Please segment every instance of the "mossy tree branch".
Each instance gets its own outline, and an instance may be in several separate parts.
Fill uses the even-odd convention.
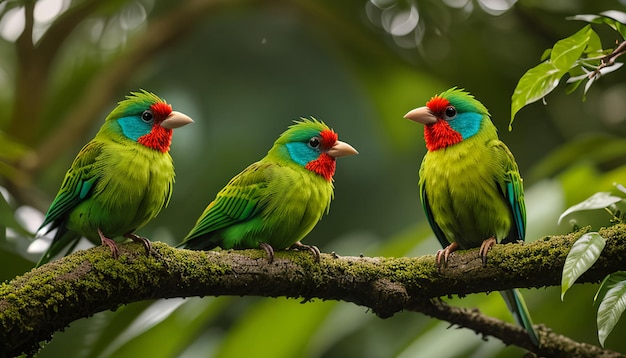
[[[492,250],[487,268],[482,268],[476,250],[455,253],[446,269],[438,273],[432,255],[413,258],[347,257],[325,254],[318,265],[307,252],[278,252],[274,263],[269,265],[262,250],[207,252],[179,250],[161,243],[154,243],[154,253],[147,258],[141,246],[134,244],[121,244],[121,257],[115,261],[106,247],[99,247],[79,252],[31,271],[0,286],[0,351],[8,356],[37,351],[40,341],[50,339],[52,334],[77,319],[133,302],[150,299],[193,296],[246,295],[347,301],[367,307],[383,319],[403,310],[415,311],[471,329],[485,336],[494,336],[508,344],[515,344],[543,356],[619,356],[619,354],[591,345],[575,342],[542,326],[536,327],[542,343],[540,348],[533,347],[521,328],[483,315],[476,310],[450,307],[437,297],[494,291],[518,287],[538,287],[560,285],[560,274],[566,254],[580,232],[572,235],[548,237],[526,245],[498,245]],[[597,282],[607,274],[622,269],[626,261],[626,225],[619,225],[600,232],[608,241],[601,258],[578,282]]]

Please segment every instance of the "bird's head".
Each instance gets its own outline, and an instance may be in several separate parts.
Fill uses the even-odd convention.
[[[145,146],[164,153],[169,151],[172,135],[172,130],[193,122],[191,118],[184,114],[176,111],[172,111],[172,107],[163,100],[154,94],[143,90],[139,92],[132,92],[123,100],[119,102],[117,107],[110,113],[106,120],[107,123],[116,122],[124,136]]]
[[[425,125],[424,133],[427,149],[431,151],[447,147],[458,143],[478,133],[481,127],[481,123],[485,120],[489,121],[489,113],[485,106],[464,90],[455,87],[431,98],[424,107],[420,107],[412,110],[405,115],[404,118],[421,123]]]
[[[335,171],[336,162],[336,158],[346,156],[353,155],[358,153],[352,146],[344,142],[338,140],[337,134],[324,123],[313,118],[309,119],[302,119],[289,127],[275,142],[274,148],[285,148],[280,153],[288,159],[323,177],[328,181],[331,181]]]

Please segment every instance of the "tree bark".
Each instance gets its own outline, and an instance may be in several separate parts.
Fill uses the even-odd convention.
[[[495,291],[517,287],[539,287],[559,285],[564,261],[572,244],[584,231],[569,235],[546,237],[529,244],[496,245],[490,253],[487,267],[483,269],[477,250],[457,251],[451,256],[449,265],[439,273],[432,255],[410,258],[360,257],[343,257],[332,254],[323,254],[319,265],[308,252],[277,252],[275,261],[269,264],[263,250],[217,251],[194,251],[177,249],[162,243],[154,243],[152,255],[146,256],[143,246],[131,243],[120,245],[120,258],[113,260],[107,247],[98,247],[76,253],[33,270],[0,286],[0,351],[7,356],[37,352],[40,341],[49,340],[54,332],[65,327],[74,320],[140,300],[195,296],[246,295],[347,301],[370,308],[378,317],[387,318],[402,310],[415,311],[471,329],[484,336],[493,336],[508,344],[518,345],[540,356],[617,357],[621,354],[583,343],[575,342],[541,325],[536,326],[542,347],[534,347],[522,328],[481,314],[478,310],[450,307],[438,297]],[[598,261],[580,278],[578,282],[597,282],[610,273],[623,269],[626,262],[626,225],[617,225],[599,232],[608,242]]]

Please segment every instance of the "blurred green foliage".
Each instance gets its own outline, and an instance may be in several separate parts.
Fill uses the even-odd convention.
[[[158,94],[197,122],[176,132],[171,152],[177,168],[177,181],[170,206],[140,234],[173,244],[179,242],[217,191],[235,174],[264,155],[275,139],[295,118],[312,116],[325,121],[360,152],[359,156],[340,159],[335,177],[336,195],[330,212],[304,241],[343,255],[419,256],[433,253],[439,248],[423,217],[417,186],[417,172],[425,150],[421,128],[401,118],[407,111],[426,102],[433,95],[455,85],[467,89],[489,108],[494,122],[516,157],[525,180],[530,240],[571,229],[555,222],[564,209],[599,191],[611,190],[612,183],[625,176],[626,88],[621,70],[596,82],[585,101],[557,90],[547,96],[547,105],[534,104],[520,109],[514,131],[506,132],[514,87],[524,72],[536,65],[544,50],[582,28],[580,22],[566,21],[565,17],[614,9],[624,11],[622,3],[575,1],[546,2],[469,0],[451,1],[255,1],[51,0],[27,1],[9,0],[0,3],[0,140],[0,185],[8,190],[11,210],[28,205],[45,212],[75,154],[94,134],[109,111],[128,91],[144,88]],[[364,308],[341,302],[314,302],[246,297],[202,298],[137,303],[74,322],[43,348],[38,357],[70,356],[75,357],[242,357],[387,357],[392,356],[505,357],[523,352],[492,339],[485,341],[468,330],[449,329],[448,324],[407,312],[382,321]],[[561,303],[559,287],[523,291],[534,320],[578,341],[598,344],[592,298],[597,285],[574,285]],[[28,238],[11,230],[0,237],[0,271],[5,281],[29,269]],[[491,316],[513,321],[497,294],[450,299],[452,304],[478,308]],[[618,322],[604,346],[626,353],[626,343],[619,338],[626,330],[625,322]],[[597,30],[605,49],[616,42],[614,33]],[[19,32],[19,17],[35,24],[33,32]],[[0,225],[14,227],[13,221],[3,217]],[[32,231],[33,222],[19,224]]]

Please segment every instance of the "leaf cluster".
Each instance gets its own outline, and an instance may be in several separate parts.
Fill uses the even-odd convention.
[[[617,271],[606,276],[595,295],[594,300],[598,306],[597,318],[598,336],[601,345],[604,346],[606,339],[613,329],[626,309],[626,271]],[[562,275],[561,290],[561,299],[563,300],[566,293],[574,284],[599,258],[606,245],[606,240],[599,232],[586,232],[574,244],[570,250],[564,264]],[[608,214],[607,220],[614,224],[624,223],[624,213],[626,209],[626,199],[624,195],[617,196],[607,192],[600,192],[593,195],[584,201],[569,208],[559,217],[559,222],[566,220],[577,230],[587,211],[602,210]],[[626,194],[626,189],[621,185],[616,186],[622,194]]]
[[[545,50],[541,57],[542,63],[528,70],[519,80],[511,98],[511,116],[509,126],[510,131],[516,114],[525,106],[544,98],[558,86],[566,74],[568,75],[566,93],[572,93],[584,82],[583,101],[591,85],[602,76],[618,69],[624,64],[615,60],[624,53],[626,46],[626,13],[614,10],[609,10],[596,15],[579,15],[573,16],[567,19],[588,22],[582,29],[570,36],[556,42],[552,48]],[[599,34],[593,29],[592,24],[605,25],[617,32],[622,42],[614,48],[603,49]]]

